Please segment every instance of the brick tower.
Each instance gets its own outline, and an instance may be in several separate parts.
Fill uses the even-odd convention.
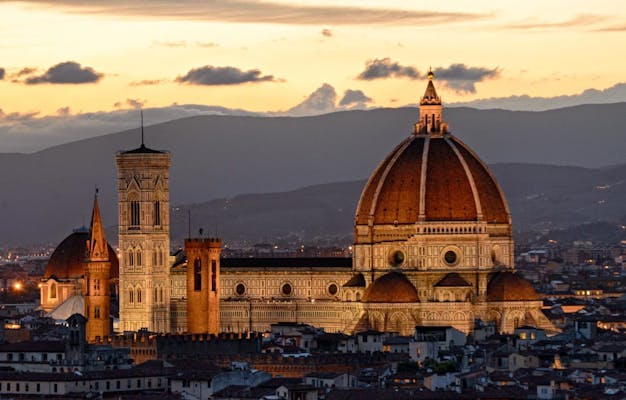
[[[92,342],[99,338],[103,338],[110,335],[111,328],[110,313],[110,274],[111,264],[109,260],[109,253],[99,208],[96,191],[89,234],[86,246],[85,293],[84,297],[85,305],[85,314],[87,318],[86,329],[87,341]]]
[[[187,256],[187,328],[189,333],[202,333],[219,334],[220,318],[220,312],[220,267],[221,239],[215,238],[205,239],[185,239],[185,252]]]

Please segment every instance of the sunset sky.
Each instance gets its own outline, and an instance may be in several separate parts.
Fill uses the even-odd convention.
[[[284,1],[258,2],[253,0],[217,1],[109,1],[89,2],[66,0],[60,1],[0,2],[0,119],[38,118],[149,107],[165,107],[175,104],[197,104],[260,112],[289,112],[317,90],[320,97],[332,91],[337,108],[368,107],[397,107],[417,102],[424,89],[424,75],[432,66],[440,83],[440,93],[447,103],[523,95],[538,97],[576,95],[590,88],[602,90],[626,81],[626,6],[613,0],[581,1],[384,1]]]

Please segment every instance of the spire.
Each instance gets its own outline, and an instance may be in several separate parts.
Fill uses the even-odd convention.
[[[101,218],[98,201],[98,189],[96,188],[91,222],[87,244],[86,258],[90,261],[108,261],[109,259],[108,249],[104,229]]]
[[[428,79],[426,90],[420,101],[420,116],[419,120],[414,126],[414,134],[437,135],[442,135],[448,132],[448,126],[443,120],[442,114],[443,110],[442,102],[436,91],[434,83],[435,75],[431,67],[427,75]]]
[[[427,76],[429,80],[427,86],[425,93],[420,102],[420,105],[441,105],[442,103],[440,98],[437,94],[436,90],[433,83],[433,80],[435,76],[431,68],[428,73]]]
[[[144,139],[144,128],[143,115],[143,111],[144,110],[140,109],[141,128],[141,147],[139,148],[145,148]]]

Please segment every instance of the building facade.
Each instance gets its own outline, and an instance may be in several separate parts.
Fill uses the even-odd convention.
[[[170,244],[169,221],[169,169],[171,161],[169,153],[149,149],[143,144],[137,149],[117,153],[116,158],[118,173],[118,216],[120,259],[120,331],[136,331],[143,328],[156,332],[170,332],[170,265],[169,258]]]

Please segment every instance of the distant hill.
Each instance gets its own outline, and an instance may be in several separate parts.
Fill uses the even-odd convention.
[[[404,108],[341,112],[313,117],[272,117],[206,116],[181,119],[146,128],[146,142],[151,147],[172,152],[171,204],[188,204],[245,193],[272,193],[327,182],[353,181],[366,178],[377,164],[400,140],[408,135],[418,114],[417,109]],[[88,222],[94,186],[100,187],[103,217],[109,226],[117,221],[115,151],[137,147],[139,134],[135,129],[57,146],[32,154],[0,154],[0,244],[14,244],[47,241],[58,242],[75,227]],[[446,109],[445,116],[455,134],[469,145],[488,163],[539,163],[594,167],[623,164],[625,157],[626,103],[582,106],[542,112],[515,112],[500,110]],[[544,217],[526,206],[530,200],[536,201],[546,213],[557,212],[559,222],[575,218],[592,219],[610,206],[579,208],[571,210],[556,206],[554,194],[534,180],[546,181],[552,185],[578,188],[566,198],[556,198],[560,201],[592,202],[596,191],[588,184],[601,185],[610,176],[615,182],[625,177],[624,169],[588,170],[584,169],[560,170],[556,167],[549,173],[542,169],[521,171],[515,168],[542,168],[511,165],[511,182],[505,172],[499,173],[516,216],[516,207],[520,207],[520,220],[515,223],[525,226],[524,214],[531,220]],[[351,220],[358,194],[357,184],[353,184],[355,195],[344,194],[353,201],[330,206],[343,210],[347,220]],[[263,222],[268,233],[281,221],[268,216]],[[306,219],[292,214],[283,216],[283,221]],[[532,197],[518,203],[517,195]]]
[[[220,235],[231,241],[248,241],[255,242],[277,238],[298,237],[307,242],[317,242],[335,238],[351,240],[355,209],[365,180],[311,186],[293,191],[263,194],[248,194],[178,207],[172,214],[172,237],[180,239],[187,235],[188,223],[187,210],[191,210],[192,233],[196,234],[199,226],[213,233],[216,228]],[[509,202],[516,231],[544,231],[587,224],[600,220],[616,222],[612,224],[605,223],[598,226],[613,226],[626,215],[624,204],[626,197],[626,165],[603,169],[591,169],[528,164],[495,164],[490,167],[501,184]]]

